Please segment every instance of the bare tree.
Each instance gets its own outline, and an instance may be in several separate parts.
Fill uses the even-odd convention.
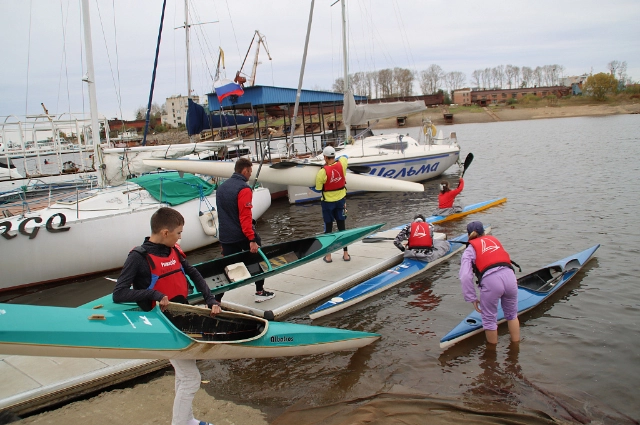
[[[543,74],[544,72],[542,67],[538,66],[534,69],[533,75],[536,87],[537,86],[538,87],[542,86],[543,80]]]
[[[491,68],[485,68],[482,72],[482,87],[486,89],[491,87],[492,85],[492,81]]]
[[[613,60],[607,64],[607,68],[609,69],[611,75],[615,76],[620,65],[620,62],[616,60]]]
[[[333,92],[340,93],[344,93],[344,79],[342,78],[337,78],[334,82],[332,88]]]
[[[533,85],[534,77],[534,72],[532,68],[523,66],[521,71],[522,75],[522,87],[529,87]]]
[[[517,87],[519,86],[521,78],[521,71],[520,67],[514,66],[513,65],[514,79],[514,86]]]
[[[509,89],[511,89],[515,80],[515,71],[514,67],[510,64],[505,65],[505,78]]]
[[[435,64],[431,64],[425,71],[420,72],[420,87],[423,95],[432,94],[437,92],[443,82],[444,72],[440,66]]]
[[[445,74],[444,79],[445,84],[447,88],[450,92],[464,87],[466,80],[466,75],[463,73],[458,71],[454,71]]]
[[[411,96],[413,93],[413,85],[414,75],[411,70],[396,67],[393,72],[393,76],[396,90],[394,92],[399,96]]]
[[[378,72],[378,78],[380,86],[380,93],[381,97],[390,97],[393,91],[393,71],[390,69],[385,69]]]
[[[481,87],[482,70],[475,70],[472,72],[471,81],[472,85],[477,88]]]
[[[619,81],[623,83],[626,81],[627,77],[626,75],[627,65],[626,61],[622,61],[613,60],[606,65],[612,75],[615,76],[617,75]]]
[[[492,75],[494,86],[495,87],[499,88],[503,88],[504,83],[505,75],[504,65],[500,65],[495,67],[492,69]]]

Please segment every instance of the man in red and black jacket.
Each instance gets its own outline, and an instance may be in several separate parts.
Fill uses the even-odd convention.
[[[236,161],[233,175],[219,186],[216,191],[216,202],[219,224],[219,239],[222,250],[222,255],[229,255],[248,250],[256,254],[262,241],[255,230],[252,214],[252,201],[253,193],[247,181],[251,177],[253,164],[246,158],[241,158]],[[255,301],[260,302],[273,298],[276,294],[264,290],[264,280],[255,281],[256,288]],[[219,302],[222,298],[223,293],[214,295]]]

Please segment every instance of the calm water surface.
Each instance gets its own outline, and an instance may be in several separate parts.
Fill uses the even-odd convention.
[[[437,229],[452,236],[464,232],[467,221],[477,219],[490,224],[524,274],[598,243],[602,244],[594,259],[565,287],[534,311],[521,317],[523,340],[518,351],[509,346],[507,328],[501,327],[497,352],[487,351],[481,335],[442,351],[438,340],[472,310],[462,299],[458,279],[459,257],[385,293],[313,324],[381,333],[381,341],[357,351],[296,358],[210,362],[202,363],[203,378],[212,381],[203,387],[215,397],[253,405],[268,411],[273,418],[298,401],[308,406],[332,403],[389,391],[423,393],[463,400],[468,407],[497,410],[537,409],[557,417],[581,417],[613,424],[640,418],[638,396],[640,373],[640,283],[640,251],[639,190],[640,115],[628,115],[597,118],[577,118],[442,126],[445,132],[456,131],[464,156],[473,151],[475,158],[465,176],[465,190],[458,198],[464,205],[507,196],[507,203],[466,219],[442,225]],[[425,182],[425,194],[365,194],[348,198],[348,227],[384,222],[390,227],[408,222],[416,212],[428,214],[437,206],[437,181]],[[258,229],[267,244],[322,232],[320,204],[292,206],[277,200],[259,222]],[[109,292],[113,285],[101,277],[19,296],[11,302],[75,306]],[[219,247],[213,246],[191,254],[192,264],[219,254]],[[310,306],[287,320],[307,324]],[[453,166],[444,177],[456,182],[460,171]],[[343,262],[335,262],[327,267],[342,267]],[[401,129],[415,136],[417,129]]]

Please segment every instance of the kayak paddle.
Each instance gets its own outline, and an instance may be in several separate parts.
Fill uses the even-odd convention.
[[[275,163],[269,167],[276,169],[285,169],[294,167],[300,165],[307,165],[321,167],[323,166],[321,164],[311,163],[300,163],[288,161],[281,162]],[[351,171],[357,174],[366,173],[370,172],[371,168],[369,166],[349,165],[347,168]]]
[[[466,156],[463,167],[463,172],[461,178],[463,177],[466,171],[473,160],[474,159],[474,155],[471,153],[470,153]]]

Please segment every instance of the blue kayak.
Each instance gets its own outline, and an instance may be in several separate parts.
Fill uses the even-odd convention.
[[[468,242],[468,236],[466,233],[449,240],[451,246],[448,252],[443,256],[432,262],[421,261],[413,258],[406,258],[398,265],[366,281],[359,284],[326,302],[312,311],[309,315],[311,319],[316,319],[337,312],[389,289],[421,273],[446,261],[455,254],[463,250],[467,246],[463,243],[455,243],[455,241]],[[490,227],[488,224],[485,229],[490,233]]]
[[[518,315],[524,313],[532,309],[541,303],[577,274],[580,269],[590,260],[601,244],[598,244],[583,251],[550,264],[535,272],[518,279]],[[443,337],[440,342],[440,348],[446,348],[473,335],[483,332],[481,314],[474,310],[452,330]],[[499,303],[498,310],[498,324],[505,322],[504,313]]]

